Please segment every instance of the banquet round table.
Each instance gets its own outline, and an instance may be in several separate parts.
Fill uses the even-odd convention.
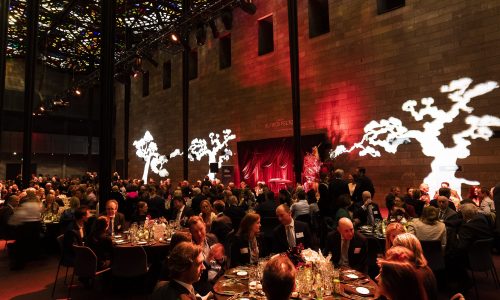
[[[336,299],[374,299],[376,294],[377,284],[367,275],[351,269],[341,268],[340,271],[340,294],[335,296],[331,295],[324,296],[321,298],[325,300]],[[215,299],[222,300],[252,299],[255,300],[266,299],[263,293],[257,293],[256,297],[249,296],[248,281],[248,277],[242,276],[237,276],[238,272],[247,270],[246,267],[238,267],[229,270],[216,282],[213,288]],[[307,295],[301,295],[297,293],[293,293],[291,299],[315,299]],[[357,291],[367,292],[367,294],[362,294]]]

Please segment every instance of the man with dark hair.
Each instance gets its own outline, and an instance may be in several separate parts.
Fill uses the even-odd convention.
[[[296,269],[290,260],[285,256],[277,256],[268,261],[264,269],[262,281],[262,288],[268,300],[285,300],[289,299],[295,285]]]
[[[396,186],[393,186],[388,194],[386,195],[385,200],[387,209],[390,211],[394,205],[394,201],[395,197],[399,196],[400,192],[400,188]]]
[[[187,220],[188,222],[189,217],[193,216],[194,214],[191,208],[186,206],[185,203],[184,198],[180,195],[175,195],[173,199],[173,209],[170,217],[169,220],[173,220],[179,223],[180,226],[185,227],[187,226]]]
[[[85,225],[87,221],[90,216],[90,212],[88,206],[80,206],[75,210],[74,217],[75,218],[73,222],[69,224],[68,228],[64,234],[64,238],[63,242],[65,254],[70,260],[74,260],[75,256],[73,248],[73,245],[83,246],[86,239],[88,233],[85,229]]]
[[[320,208],[328,209],[328,211],[322,213],[323,216],[328,216],[332,217],[335,215],[336,211],[339,207],[338,206],[338,198],[342,195],[346,195],[344,194],[350,195],[348,184],[343,178],[344,174],[344,170],[340,169],[336,169],[334,172],[334,177],[329,184],[328,188],[329,194],[329,204],[323,204]]]
[[[359,204],[362,200],[362,192],[367,191],[369,191],[372,197],[373,198],[375,194],[375,190],[372,182],[370,178],[366,176],[366,169],[363,167],[358,167],[356,170],[357,175],[356,182],[356,188],[355,192],[352,196],[354,202]]]
[[[297,220],[293,220],[290,208],[286,204],[282,204],[276,208],[276,215],[281,224],[275,227],[273,231],[273,252],[278,253],[283,252],[300,244],[306,249],[311,247],[311,233],[308,224]]]
[[[229,217],[224,215],[225,203],[221,200],[217,200],[212,204],[215,210],[217,215],[215,220],[212,221],[211,232],[216,235],[217,239],[223,244],[226,242],[226,238],[229,233],[233,228],[231,220]]]
[[[192,284],[199,280],[203,270],[205,269],[203,262],[203,255],[201,247],[200,247],[188,242],[182,242],[175,246],[167,259],[168,266],[171,280],[168,284],[159,288],[153,293],[152,298],[153,300],[160,299],[183,299],[196,300],[196,292]]]

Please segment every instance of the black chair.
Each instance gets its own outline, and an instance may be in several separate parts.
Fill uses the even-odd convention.
[[[435,273],[445,270],[445,264],[443,252],[440,240],[434,240],[430,241],[420,241],[423,250],[423,254],[427,260],[429,268]]]
[[[149,269],[147,260],[147,256],[146,252],[143,247],[139,246],[126,246],[122,247],[118,246],[114,247],[113,258],[113,263],[111,268],[113,276],[122,277],[138,277],[144,275],[146,275]]]
[[[261,230],[263,238],[263,242],[265,243],[264,248],[265,250],[266,248],[268,252],[270,252],[272,248],[273,238],[273,231],[280,223],[277,217],[262,217],[261,220]],[[267,255],[271,253],[263,253],[263,255]]]
[[[70,284],[68,290],[68,299],[70,299],[71,291],[75,274],[80,278],[84,278],[89,281],[92,286],[97,275],[99,275],[110,270],[110,267],[102,270],[97,270],[97,258],[94,252],[89,248],[84,246],[72,245],[75,253],[75,262]]]
[[[54,295],[59,272],[61,266],[66,267],[66,271],[65,275],[64,284],[67,284],[67,277],[69,268],[73,268],[74,266],[74,262],[70,255],[65,251],[63,242],[64,240],[64,235],[59,235],[57,238],[57,242],[59,247],[60,253],[60,258],[56,274],[52,291],[52,298]]]
[[[494,263],[492,258],[491,249],[493,238],[489,239],[478,240],[473,243],[472,247],[469,248],[467,252],[468,260],[468,268],[471,272],[476,295],[476,298],[479,299],[478,292],[475,280],[474,272],[485,272],[487,275],[489,271],[490,272],[497,288],[499,288],[500,284],[499,280]]]

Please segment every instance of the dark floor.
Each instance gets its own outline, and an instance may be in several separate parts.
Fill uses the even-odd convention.
[[[51,299],[51,295],[55,274],[57,269],[58,259],[57,255],[48,256],[42,259],[28,263],[23,270],[13,271],[9,269],[8,253],[4,249],[5,245],[5,241],[0,241],[0,300],[7,299],[26,300]],[[143,293],[133,292],[129,290],[125,291],[120,291],[122,289],[110,288],[108,283],[104,289],[103,281],[97,282],[92,289],[85,289],[77,280],[71,294],[71,299],[148,299],[149,294]],[[479,299],[500,299],[500,289],[496,289],[491,277],[487,277],[483,274],[477,274],[476,278],[479,294]],[[61,269],[55,292],[54,299],[60,299],[67,298],[67,288],[64,284],[64,273],[65,269]],[[500,255],[493,255],[494,261],[498,273],[500,273]],[[440,299],[449,299],[451,291],[440,291]],[[476,299],[473,288],[465,295],[467,299]]]

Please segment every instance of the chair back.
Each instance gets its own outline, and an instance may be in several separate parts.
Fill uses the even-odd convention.
[[[89,247],[83,246],[73,245],[73,247],[75,254],[74,274],[80,277],[89,278],[91,279],[95,277],[97,269],[97,258],[95,254]]]
[[[64,246],[64,234],[60,234],[57,238],[56,237],[60,252],[60,265],[68,267],[72,267],[74,264],[74,259],[73,255],[66,250]]]
[[[467,252],[469,263],[469,268],[473,271],[485,272],[490,270],[493,266],[493,262],[491,253],[491,249],[493,238],[489,239],[478,240],[473,243],[472,247],[469,248]]]
[[[146,274],[148,271],[147,259],[147,255],[143,247],[139,246],[124,246],[122,247],[118,246],[114,247],[113,260],[111,268],[113,275],[121,277],[135,277]]]
[[[367,255],[366,262],[368,270],[368,274],[373,278],[378,274],[379,268],[377,264],[377,258],[379,253],[383,253],[383,252],[380,245],[378,240],[374,237],[366,237],[368,246],[367,247]]]
[[[445,266],[444,257],[440,240],[432,240],[428,241],[422,240],[424,241],[420,241],[423,251],[424,256],[427,260],[428,264],[432,271],[444,270]]]
[[[303,222],[309,225],[310,228],[311,226],[311,218],[310,214],[301,214],[303,215],[296,216],[295,220]]]

